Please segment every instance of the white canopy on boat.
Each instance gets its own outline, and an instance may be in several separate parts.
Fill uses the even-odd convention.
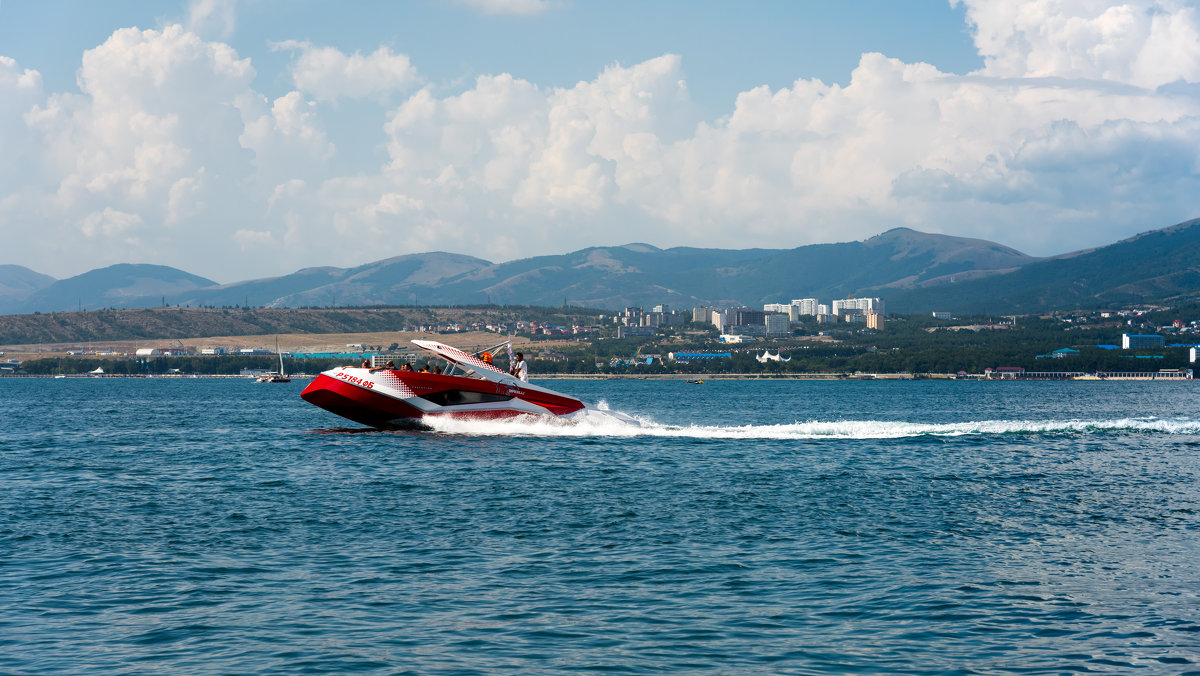
[[[529,384],[512,375],[485,362],[481,359],[456,348],[433,341],[425,340],[411,340],[415,345],[436,355],[482,378],[499,383],[519,387],[527,387]]]

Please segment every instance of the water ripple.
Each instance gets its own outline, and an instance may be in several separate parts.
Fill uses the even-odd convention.
[[[1200,540],[1200,440],[1192,390],[1169,385],[1114,384],[1086,389],[1051,382],[986,388],[976,383],[719,383],[678,393],[671,383],[567,383],[584,399],[604,399],[644,420],[640,426],[601,420],[361,433],[298,401],[298,389],[233,382],[106,381],[62,383],[50,394],[35,381],[2,382],[11,418],[0,447],[0,672],[17,674],[138,673],[639,673],[1190,672],[1200,671]]]

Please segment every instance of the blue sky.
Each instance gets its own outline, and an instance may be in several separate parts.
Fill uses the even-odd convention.
[[[789,2],[605,2],[514,0],[378,3],[254,0],[65,2],[0,0],[0,149],[17,160],[0,169],[0,231],[10,243],[8,260],[60,278],[117,262],[160,262],[226,282],[321,265],[347,266],[407,253],[444,249],[498,261],[639,240],[658,246],[778,247],[866,238],[895,226],[996,240],[1034,254],[1062,253],[1200,216],[1200,17],[1194,2],[1077,0]]]
[[[301,39],[347,51],[372,51],[383,44],[411,56],[432,83],[450,92],[482,74],[509,72],[544,86],[566,87],[591,78],[611,63],[631,65],[669,52],[682,55],[693,94],[713,118],[726,113],[735,95],[756,84],[784,88],[801,76],[845,84],[863,52],[878,51],[905,61],[924,61],[951,72],[968,72],[982,66],[965,23],[965,7],[952,8],[945,0],[834,2],[745,2],[732,12],[728,2],[703,1],[652,2],[621,0],[564,3],[533,15],[485,13],[467,4],[434,1],[335,3],[310,0],[259,0],[237,5],[231,30],[216,30],[260,71],[259,90],[276,97],[287,93],[291,84],[283,77],[288,58],[270,50],[269,43]],[[114,0],[98,3],[69,0],[0,0],[0,48],[3,54],[42,72],[47,87],[55,91],[72,89],[82,52],[99,45],[118,27],[156,28],[168,23],[188,21],[188,4],[143,0]]]

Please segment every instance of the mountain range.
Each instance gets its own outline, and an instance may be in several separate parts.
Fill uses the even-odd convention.
[[[1194,299],[1200,292],[1200,219],[1141,234],[1104,247],[1047,258],[1032,257],[995,242],[896,228],[863,241],[810,245],[789,249],[708,249],[684,247],[661,249],[645,244],[589,248],[569,253],[497,263],[459,254],[437,252],[399,256],[350,268],[310,267],[284,276],[219,285],[207,279],[167,266],[120,264],[59,281],[15,264],[0,266],[0,314],[184,305],[191,306],[321,307],[380,305],[464,305],[469,304],[572,305],[611,309],[662,304],[683,308],[699,305],[759,305],[806,297],[830,299],[867,295],[885,298],[889,312],[926,312],[934,309],[958,312],[1017,313],[1135,303],[1167,303]]]

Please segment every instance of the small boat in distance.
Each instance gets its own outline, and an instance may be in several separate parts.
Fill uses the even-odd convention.
[[[292,380],[284,372],[282,354],[279,349],[278,337],[276,340],[276,351],[279,361],[279,369],[278,373],[269,373],[258,376],[255,382],[288,383]]]
[[[704,381],[701,379],[688,379],[690,380],[686,380],[687,384],[704,384]]]

